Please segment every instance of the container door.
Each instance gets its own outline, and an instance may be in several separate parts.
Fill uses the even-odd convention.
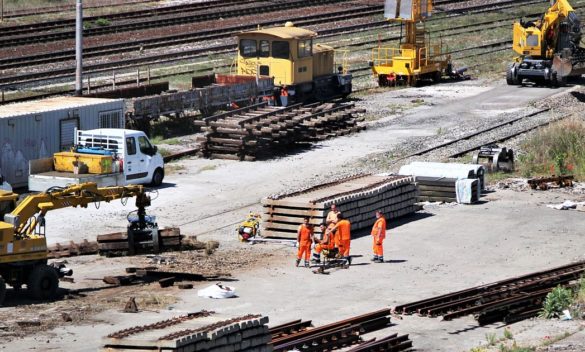
[[[137,138],[134,136],[126,136],[126,157],[124,161],[124,165],[126,176],[126,180],[129,183],[138,183],[148,176],[148,172],[146,168],[146,160],[144,155],[139,151]]]
[[[66,119],[60,120],[60,149],[61,151],[65,150],[69,150],[74,144],[75,140],[75,129],[79,127],[79,121],[76,117],[72,119]]]

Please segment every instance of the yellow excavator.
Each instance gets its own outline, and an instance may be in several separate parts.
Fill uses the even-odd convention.
[[[515,22],[513,28],[513,50],[519,55],[509,67],[507,71],[506,80],[508,85],[520,85],[527,81],[554,86],[564,86],[569,76],[579,76],[585,72],[585,50],[580,46],[581,38],[580,20],[569,2],[565,0],[551,0],[551,5],[540,19],[532,21],[523,21]]]
[[[25,284],[33,298],[42,300],[54,298],[58,287],[59,277],[72,274],[71,270],[61,266],[51,266],[47,264],[47,243],[45,233],[45,216],[48,211],[58,209],[70,207],[87,207],[90,203],[120,199],[124,202],[131,197],[136,197],[137,216],[130,220],[128,227],[128,236],[138,236],[145,233],[149,234],[158,233],[156,223],[152,222],[146,214],[145,208],[150,205],[150,198],[143,186],[133,185],[98,188],[96,183],[84,183],[63,188],[59,187],[52,188],[42,193],[28,195],[17,204],[18,195],[12,192],[0,190],[0,219],[5,220],[0,222],[0,306],[4,300],[7,284],[15,288],[19,288]]]

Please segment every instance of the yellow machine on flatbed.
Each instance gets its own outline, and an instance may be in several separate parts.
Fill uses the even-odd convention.
[[[554,0],[540,20],[515,22],[513,28],[513,49],[518,55],[508,69],[506,79],[508,85],[520,85],[525,80],[553,86],[564,86],[568,76],[579,76],[585,72],[585,50],[580,47],[581,35],[580,19],[570,4],[565,0]]]
[[[17,205],[18,195],[11,192],[0,190],[0,219],[5,220],[0,222],[0,305],[4,301],[6,290],[6,284],[19,289],[24,283],[34,299],[49,299],[54,297],[58,287],[59,277],[72,274],[70,270],[47,265],[47,243],[45,233],[45,216],[48,211],[69,207],[87,207],[89,203],[136,197],[136,202],[138,217],[128,225],[129,237],[131,232],[147,232],[158,231],[155,224],[149,221],[144,208],[150,205],[150,199],[142,186],[132,185],[116,187],[106,187],[100,188],[94,183],[85,183],[64,188],[56,187],[45,192],[27,196]]]
[[[442,44],[431,44],[430,36],[425,27],[425,19],[431,15],[432,7],[432,0],[386,0],[384,16],[387,20],[400,23],[404,34],[399,47],[377,47],[372,50],[372,59],[370,63],[374,74],[377,78],[379,86],[391,86],[401,82],[414,86],[421,80],[431,80],[438,83],[450,63],[450,57],[443,52]]]

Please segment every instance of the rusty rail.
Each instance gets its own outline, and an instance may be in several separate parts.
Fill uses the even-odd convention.
[[[435,317],[442,316],[444,320],[450,320],[466,315],[473,314],[480,325],[498,321],[515,321],[536,315],[544,298],[556,285],[567,285],[572,281],[581,277],[585,272],[585,262],[580,262],[533,273],[484,285],[431,298],[394,307],[394,312],[401,314],[417,314],[429,317]]]

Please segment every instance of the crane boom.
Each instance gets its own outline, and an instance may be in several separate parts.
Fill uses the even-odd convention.
[[[98,188],[96,183],[85,183],[64,188],[57,188],[41,193],[31,195],[27,197],[11,212],[4,216],[4,222],[11,224],[14,228],[14,233],[15,237],[24,237],[32,235],[35,227],[43,222],[44,217],[48,211],[58,209],[70,207],[86,207],[91,203],[104,201],[109,202],[116,199],[121,199],[131,197],[137,197],[137,204],[139,200],[146,201],[144,187],[139,185],[118,186]]]

